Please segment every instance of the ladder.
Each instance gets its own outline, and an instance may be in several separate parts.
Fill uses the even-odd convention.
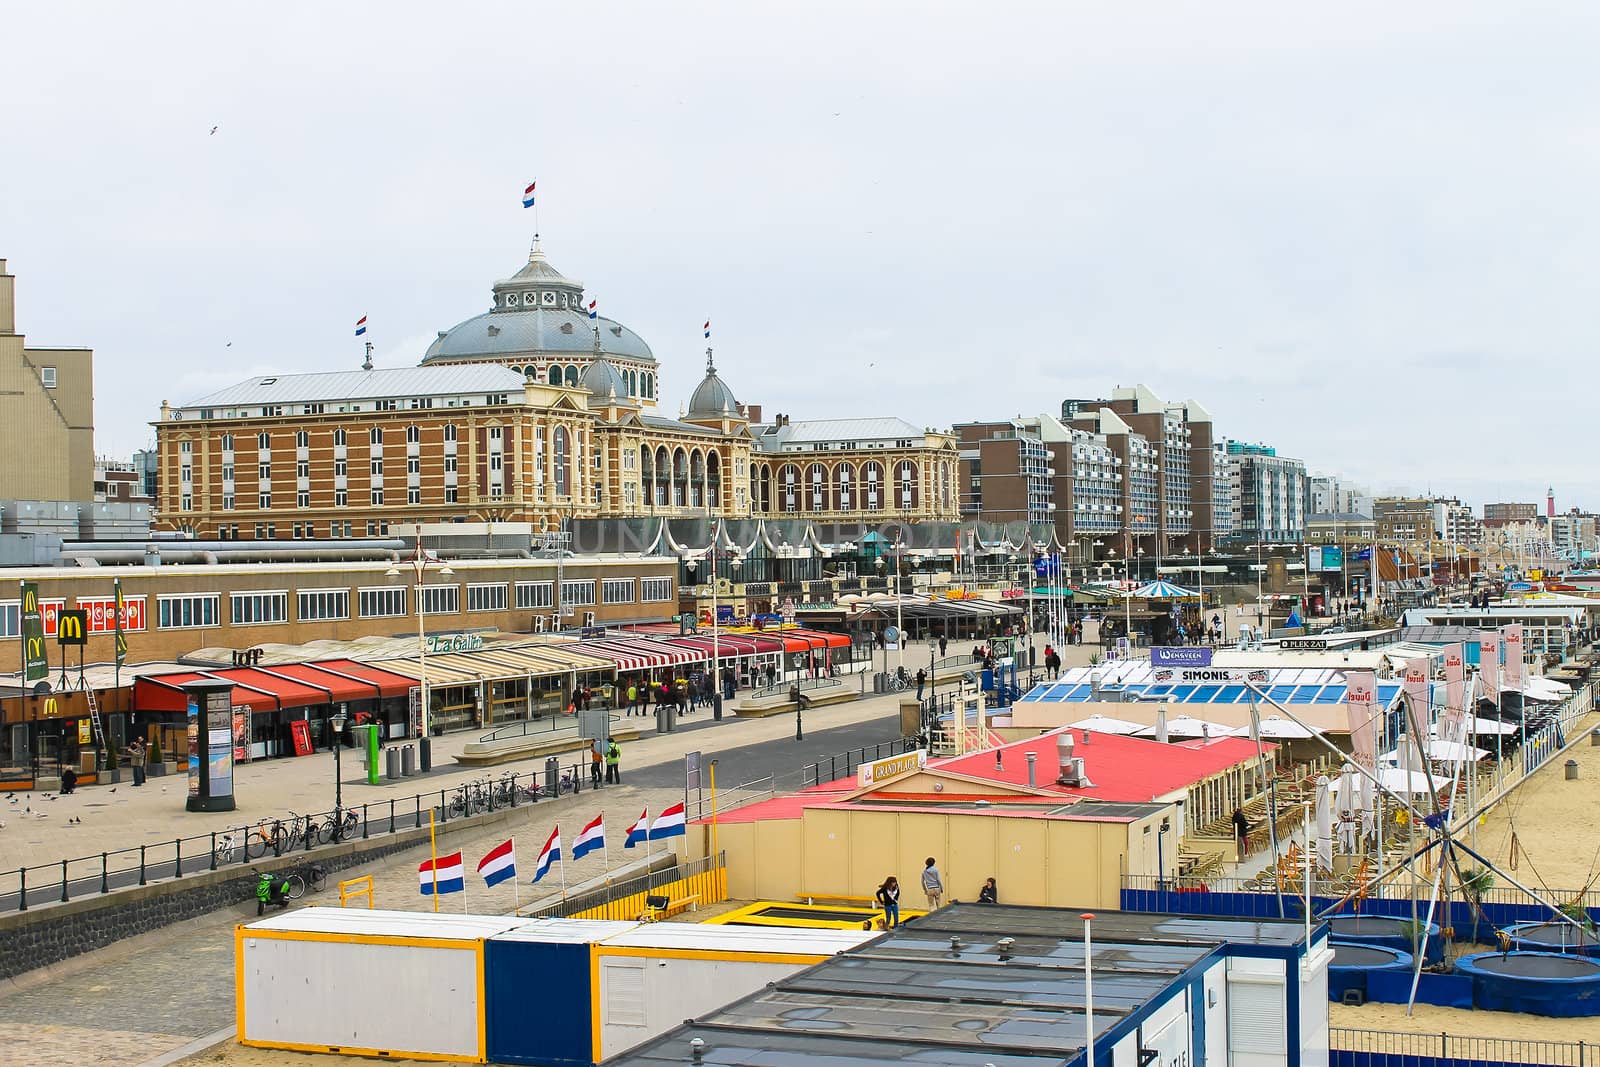
[[[91,686],[85,689],[90,716],[93,736],[97,744],[104,748],[104,737],[101,718],[95,691]]]

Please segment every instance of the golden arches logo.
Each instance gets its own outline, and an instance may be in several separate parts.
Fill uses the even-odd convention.
[[[53,696],[45,698],[42,714],[48,716],[59,714],[59,705],[57,699]]]
[[[37,594],[35,590],[29,589],[24,593],[21,610],[25,613],[34,613],[38,611],[38,605]]]
[[[58,622],[59,637],[64,642],[70,640],[82,640],[85,636],[85,630],[82,616],[75,612],[62,612]]]
[[[27,655],[29,659],[42,658],[44,655],[44,643],[42,637],[29,637],[27,640]]]

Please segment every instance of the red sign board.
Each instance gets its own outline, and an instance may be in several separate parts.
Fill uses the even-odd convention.
[[[57,637],[60,613],[65,607],[65,599],[44,600],[40,599],[39,606],[44,635],[48,637]]]
[[[77,608],[88,612],[88,633],[93,634],[109,634],[115,631],[114,611],[115,597],[101,597],[85,598],[79,597],[76,603]],[[140,632],[146,630],[146,598],[142,596],[124,597],[122,629],[126,632]]]
[[[296,756],[303,756],[312,754],[312,747],[309,724],[306,720],[298,720],[290,723],[293,744]]]

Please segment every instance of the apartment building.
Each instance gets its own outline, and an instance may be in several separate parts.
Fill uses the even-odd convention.
[[[1234,527],[1229,539],[1256,543],[1297,543],[1305,540],[1306,471],[1303,461],[1277,455],[1275,447],[1224,439],[1215,450],[1226,458],[1235,513]]]

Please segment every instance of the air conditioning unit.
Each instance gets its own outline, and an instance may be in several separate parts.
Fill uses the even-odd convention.
[[[586,627],[592,627],[596,625],[596,613],[592,611],[586,611],[584,614],[584,621],[583,625]]]
[[[532,628],[534,633],[544,633],[546,630],[547,616],[541,615],[535,615],[532,620],[533,624]]]

